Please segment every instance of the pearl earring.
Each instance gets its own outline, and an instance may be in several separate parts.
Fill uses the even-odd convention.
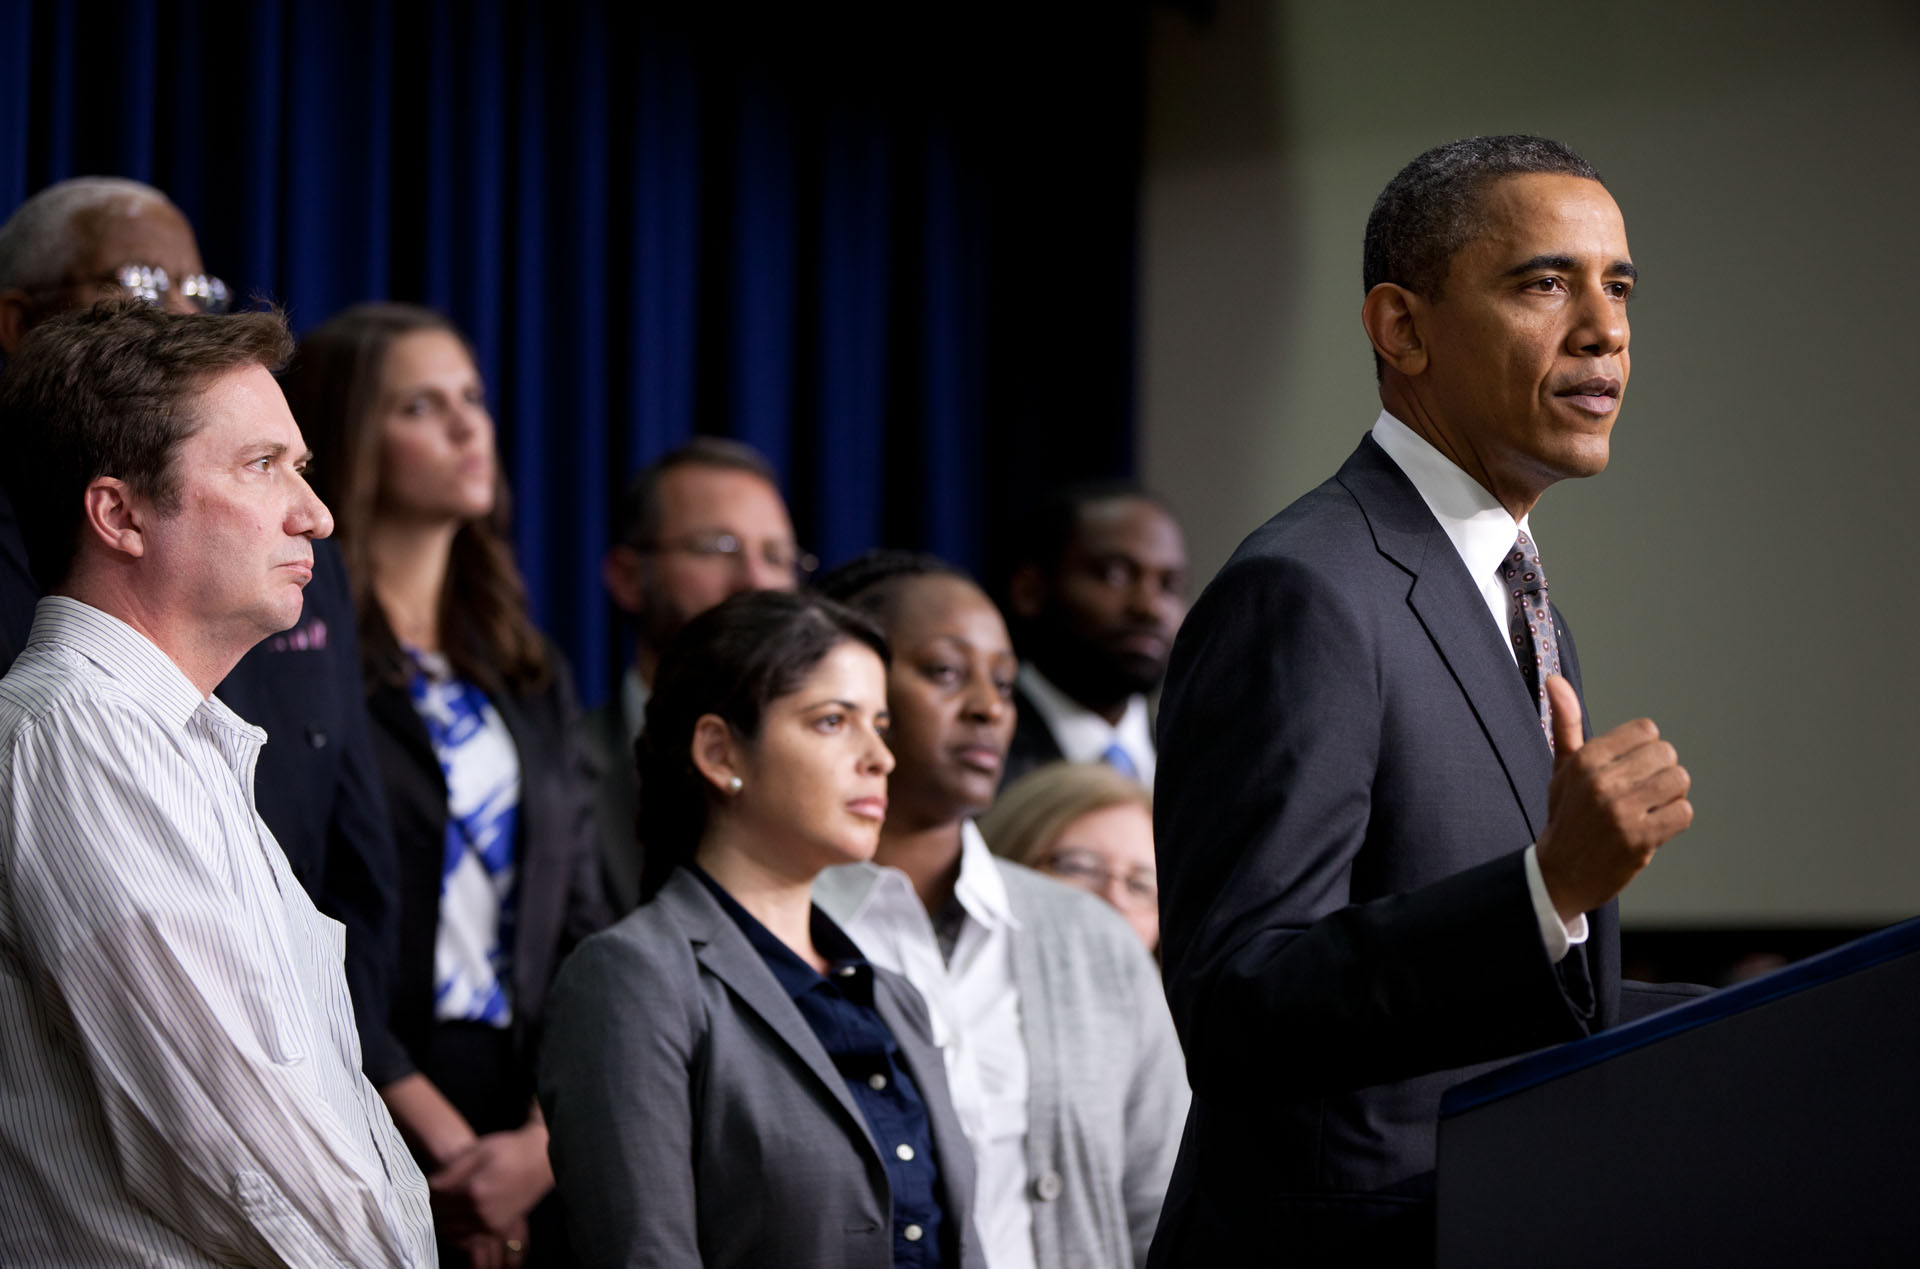
[[[737,794],[743,789],[743,781],[740,776],[735,775],[728,778],[726,785],[726,791],[730,794]]]

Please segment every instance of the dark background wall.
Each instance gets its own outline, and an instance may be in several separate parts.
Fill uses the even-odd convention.
[[[1058,478],[1129,474],[1133,465],[1134,258],[1146,28],[1145,3],[1001,13],[986,6],[636,6],[499,0],[85,0],[0,0],[0,208],[66,176],[107,172],[165,189],[196,224],[207,266],[239,291],[285,304],[297,330],[363,298],[405,298],[443,309],[472,337],[490,387],[515,500],[515,536],[538,616],[572,657],[588,701],[602,697],[623,654],[597,579],[610,507],[630,471],[698,431],[740,437],[764,450],[784,474],[802,538],[828,565],[877,544],[925,547],[980,568],[1010,513]]]
[[[1767,0],[1735,6],[1627,0],[1591,12],[1506,0],[1457,7],[1405,0],[1343,6],[1292,0],[1221,0],[1209,22],[1155,14],[1143,212],[1142,469],[1186,514],[1197,576],[1206,576],[1247,531],[1337,467],[1380,408],[1358,313],[1360,232],[1374,197],[1402,163],[1434,143],[1476,133],[1535,130],[1571,143],[1596,163],[1620,203],[1641,281],[1632,310],[1633,374],[1606,474],[1550,489],[1531,520],[1574,633],[1596,727],[1648,714],[1676,744],[1695,779],[1696,821],[1623,896],[1628,927],[1868,926],[1920,912],[1920,749],[1909,721],[1920,673],[1906,642],[1920,615],[1909,552],[1920,530],[1913,487],[1920,451],[1911,402],[1920,320],[1911,293],[1920,273],[1920,178],[1911,160],[1920,112],[1920,7],[1907,0]]]

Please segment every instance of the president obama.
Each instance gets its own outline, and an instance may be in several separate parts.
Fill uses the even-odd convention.
[[[1621,213],[1591,165],[1564,146],[1533,136],[1470,138],[1423,153],[1387,184],[1366,226],[1362,319],[1377,365],[1382,412],[1340,472],[1251,534],[1200,598],[1177,638],[1162,703],[1156,807],[1166,979],[1194,1085],[1189,1124],[1153,1251],[1152,1265],[1429,1262],[1437,1107],[1443,1090],[1491,1062],[1598,1031],[1672,1000],[1658,989],[1621,990],[1615,896],[1692,817],[1687,774],[1649,719],[1587,735],[1575,646],[1549,596],[1528,514],[1553,482],[1602,471],[1629,375],[1628,303],[1636,280]]]

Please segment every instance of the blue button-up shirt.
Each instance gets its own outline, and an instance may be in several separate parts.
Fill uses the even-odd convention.
[[[932,1269],[943,1264],[944,1218],[939,1189],[939,1173],[926,1107],[890,1031],[874,1006],[874,970],[851,940],[817,906],[811,910],[811,934],[816,950],[829,962],[829,974],[823,977],[771,932],[698,866],[690,866],[752,945],[792,1000],[844,1079],[882,1155],[892,1191],[893,1262],[897,1269]]]

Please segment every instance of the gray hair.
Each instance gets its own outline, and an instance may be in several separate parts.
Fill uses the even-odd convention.
[[[161,191],[138,181],[118,177],[84,176],[61,181],[43,189],[22,203],[0,228],[0,289],[34,290],[64,281],[74,266],[79,245],[69,228],[76,215],[93,209],[151,201],[171,207],[171,202]]]

